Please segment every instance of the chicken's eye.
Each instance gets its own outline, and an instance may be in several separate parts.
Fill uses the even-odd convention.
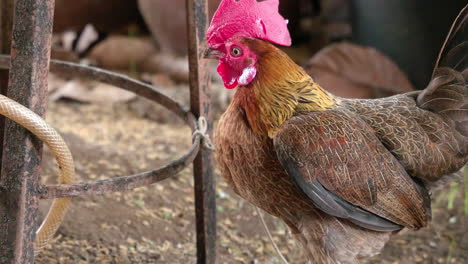
[[[237,57],[241,55],[242,55],[242,50],[238,47],[233,47],[232,46],[231,51],[232,56]]]

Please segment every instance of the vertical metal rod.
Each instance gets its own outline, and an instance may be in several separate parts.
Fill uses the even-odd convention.
[[[212,117],[210,111],[210,98],[209,85],[210,81],[207,60],[202,58],[202,54],[206,47],[205,39],[205,35],[208,25],[208,7],[207,0],[187,0],[189,54],[189,58],[190,74],[189,78],[190,82],[191,110],[196,117],[203,116],[207,119],[209,126],[209,133],[212,129]],[[196,218],[197,240],[197,264],[215,263],[216,259],[216,210],[214,181],[210,151],[201,148],[201,150],[194,162],[195,194]]]
[[[33,248],[37,226],[36,220],[38,204],[37,189],[37,182],[40,172],[40,165],[42,149],[42,144],[23,128],[8,120],[5,123],[5,136],[3,154],[3,164],[0,182],[0,263],[34,263],[34,252]],[[7,96],[31,109],[40,115],[44,114],[46,108],[47,86],[47,77],[49,69],[50,52],[53,18],[54,0],[16,0],[13,28],[13,39],[11,51],[11,66]]]
[[[9,54],[11,49],[12,26],[13,22],[13,14],[14,4],[15,0],[2,0],[0,3],[0,54]],[[0,94],[6,95],[8,84],[8,78],[9,70],[0,70]],[[4,126],[5,118],[2,116],[0,116],[0,169],[2,162],[2,155],[4,132]],[[1,176],[1,169],[0,174]]]

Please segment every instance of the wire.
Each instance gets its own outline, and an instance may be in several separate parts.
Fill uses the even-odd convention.
[[[280,251],[272,236],[270,231],[264,219],[264,217],[258,207],[254,206],[258,215],[259,215],[261,221],[270,240],[276,252],[277,253],[284,264],[289,264],[289,263],[284,256]]]

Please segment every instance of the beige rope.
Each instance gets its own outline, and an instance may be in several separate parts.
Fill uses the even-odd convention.
[[[202,116],[198,118],[197,129],[193,132],[192,137],[193,138],[198,135],[199,136],[202,138],[203,142],[203,146],[208,149],[213,151],[214,150],[215,150],[214,144],[213,144],[207,131],[208,131],[208,126],[207,121],[205,117]]]
[[[28,130],[35,135],[47,145],[55,157],[60,167],[60,175],[58,180],[60,184],[71,184],[75,182],[74,178],[75,172],[73,159],[69,149],[60,135],[39,116],[27,108],[12,100],[0,94],[0,114],[14,121]],[[51,207],[46,217],[36,233],[36,240],[34,246],[36,255],[42,248],[46,246],[53,236],[62,222],[68,208],[70,206],[71,198],[56,198],[53,202]]]

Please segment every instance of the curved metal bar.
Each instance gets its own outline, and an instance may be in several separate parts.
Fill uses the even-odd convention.
[[[129,176],[125,176],[104,180],[93,182],[88,182],[69,185],[62,184],[41,186],[38,191],[40,199],[47,199],[65,197],[77,197],[77,196],[102,194],[111,192],[126,191],[139,187],[155,183],[166,179],[177,174],[193,162],[200,149],[200,144],[201,140],[200,136],[196,136],[191,148],[188,152],[178,159],[169,164],[157,169]]]
[[[109,84],[134,93],[162,105],[163,106],[174,113],[188,124],[192,130],[196,129],[196,118],[191,112],[180,104],[158,90],[153,86],[131,78],[121,74],[116,73],[95,67],[91,67],[73,63],[56,60],[51,60],[50,67],[51,72],[68,77],[79,77],[84,79],[88,79]],[[4,55],[0,55],[0,69],[9,69],[10,65],[10,56]]]
[[[102,194],[110,192],[125,191],[164,180],[178,173],[193,162],[200,149],[201,140],[200,136],[196,136],[189,151],[179,158],[171,163],[160,168],[145,172],[129,176],[125,176],[93,182],[87,182],[69,185],[64,184],[39,186],[38,190],[38,194],[41,199],[47,199],[63,197],[74,197],[93,194]],[[185,109],[178,103],[169,97],[158,91],[152,86],[120,74],[115,73],[101,69],[62,61],[52,60],[50,66],[51,71],[63,76],[70,76],[83,78],[110,84],[123,89],[130,91],[162,105],[182,119],[190,126],[193,132],[197,127],[196,117],[189,111]],[[10,67],[10,56],[0,55],[0,68],[7,69]]]

